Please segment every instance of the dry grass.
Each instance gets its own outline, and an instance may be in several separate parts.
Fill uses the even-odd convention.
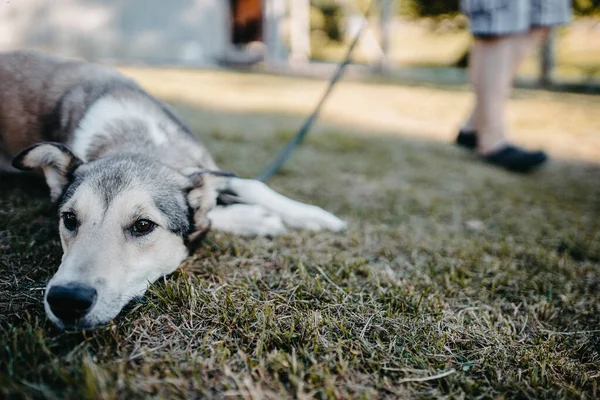
[[[324,114],[324,122],[271,185],[287,195],[320,205],[346,218],[351,224],[346,234],[296,233],[274,239],[242,239],[215,232],[177,274],[156,284],[142,302],[132,306],[107,327],[84,333],[57,333],[43,316],[42,288],[61,258],[52,209],[43,191],[20,179],[0,179],[0,396],[44,398],[197,398],[403,398],[492,398],[597,398],[600,378],[600,166],[598,98],[522,92],[511,103],[511,125],[521,142],[551,149],[555,161],[534,176],[516,176],[483,165],[445,142],[469,103],[466,91],[346,83],[339,88]],[[322,87],[323,82],[220,72],[126,70],[175,105],[211,148],[222,167],[250,177],[257,173],[285,142]]]

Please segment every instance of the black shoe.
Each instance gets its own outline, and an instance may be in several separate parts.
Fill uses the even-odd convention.
[[[471,150],[475,150],[477,147],[477,136],[476,131],[472,131],[460,130],[458,135],[455,141],[456,145]]]
[[[507,146],[490,154],[482,156],[484,161],[490,164],[502,167],[510,171],[524,173],[529,172],[545,163],[547,161],[547,157],[545,153],[541,151],[530,152],[508,144]]]

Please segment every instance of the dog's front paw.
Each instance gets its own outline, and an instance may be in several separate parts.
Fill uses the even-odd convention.
[[[304,229],[315,231],[327,230],[335,232],[339,232],[345,230],[347,226],[346,222],[319,207],[311,205],[303,205],[290,212],[283,213],[282,218],[285,224],[291,228]]]

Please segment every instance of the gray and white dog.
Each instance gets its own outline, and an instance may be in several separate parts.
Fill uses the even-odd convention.
[[[300,203],[280,195],[259,181],[229,177],[221,173],[208,152],[181,120],[162,102],[148,94],[136,83],[112,69],[89,63],[63,59],[32,52],[0,52],[0,170],[42,170],[52,198],[58,205],[60,237],[64,253],[61,264],[47,286],[44,299],[46,313],[52,322],[60,328],[86,329],[107,322],[114,318],[130,300],[143,295],[151,283],[175,270],[212,225],[216,229],[243,235],[279,235],[286,227],[338,231],[345,229],[344,222],[320,208]]]

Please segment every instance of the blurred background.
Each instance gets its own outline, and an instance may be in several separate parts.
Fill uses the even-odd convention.
[[[362,73],[379,71],[407,79],[458,82],[466,80],[464,70],[471,41],[467,28],[468,21],[459,12],[459,0],[373,0],[350,0],[174,0],[166,2],[159,0],[37,0],[21,1],[9,0],[0,5],[0,50],[19,48],[34,48],[95,61],[128,64],[205,66],[230,66],[316,74],[328,72],[327,64],[342,59],[347,45],[367,16],[369,26],[352,60],[363,66]],[[591,88],[599,85],[600,69],[600,0],[574,0],[573,5],[576,18],[570,26],[559,29],[541,54],[532,57],[522,68],[521,75],[528,82],[575,84]]]
[[[268,145],[259,144],[256,162],[242,166],[254,171],[271,159],[283,141],[289,138],[315,106],[353,38],[364,23],[369,22],[355,50],[344,81],[337,85],[308,141],[318,140],[318,133],[407,137],[430,143],[452,141],[473,100],[468,83],[467,60],[472,40],[466,19],[459,11],[459,0],[117,0],[7,0],[0,3],[0,50],[27,48],[114,65],[137,80],[152,93],[177,106],[179,111],[187,114],[188,121],[207,140],[212,137],[231,148],[231,140],[268,141]],[[600,99],[595,94],[600,93],[600,0],[574,0],[574,22],[557,30],[522,66],[517,83],[522,89],[515,91],[508,105],[508,122],[511,140],[526,146],[541,147],[562,158],[597,162],[600,158]]]

